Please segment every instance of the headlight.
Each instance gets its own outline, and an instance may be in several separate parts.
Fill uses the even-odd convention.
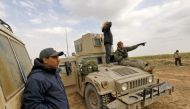
[[[153,82],[153,77],[151,75],[148,79],[149,84],[150,83]]]
[[[92,66],[88,66],[89,69],[92,69]]]
[[[124,92],[127,88],[127,84],[125,82],[124,84],[122,84],[121,88]]]

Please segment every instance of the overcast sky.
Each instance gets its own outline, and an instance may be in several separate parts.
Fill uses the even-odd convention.
[[[130,52],[130,56],[153,55],[158,54],[173,53],[177,49],[182,52],[189,52],[190,50],[190,0],[0,0],[0,18],[7,22],[12,28],[17,37],[22,40],[25,44],[31,58],[38,57],[39,53],[43,48],[52,47],[59,51],[61,50],[67,53],[66,46],[66,29],[67,33],[69,45],[69,55],[74,51],[74,45],[73,41],[79,38],[83,35],[87,33],[101,33],[101,27],[104,21],[112,21],[113,24],[111,29],[112,31],[114,42],[113,48],[116,49],[116,45],[119,40],[123,41],[125,45],[129,46],[135,44],[142,42],[147,42],[146,47],[140,47],[134,51]]]

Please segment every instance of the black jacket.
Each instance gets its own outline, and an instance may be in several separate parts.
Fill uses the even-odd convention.
[[[112,24],[110,21],[107,25],[102,28],[102,31],[104,35],[104,45],[107,44],[111,44],[112,46],[113,42],[113,37],[110,29]]]
[[[69,109],[69,106],[67,98],[65,91],[64,86],[58,73],[59,71],[56,69],[48,69],[43,66],[39,59],[35,59],[34,61],[34,65],[31,72],[28,77],[28,79],[25,85],[24,93],[23,94],[23,98],[22,109]]]

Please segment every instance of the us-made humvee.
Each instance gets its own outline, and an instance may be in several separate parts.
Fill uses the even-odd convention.
[[[32,64],[27,51],[23,42],[22,42],[18,39],[16,37],[13,33],[11,28],[7,23],[0,19],[0,109],[20,109],[21,103],[21,98],[24,87],[24,83],[26,82],[26,78],[31,69],[32,65]]]
[[[144,107],[152,103],[160,98],[160,97],[172,92],[173,86],[166,82],[160,82],[154,80],[154,75],[143,71],[137,68],[126,66],[121,66],[116,64],[118,63],[113,63],[111,67],[104,66],[105,60],[105,52],[104,48],[102,35],[98,34],[86,34],[79,39],[75,41],[76,56],[69,57],[61,59],[60,66],[62,70],[61,75],[68,94],[73,92],[77,92],[85,98],[86,104],[88,109],[99,109],[103,108],[118,109],[139,109]],[[27,51],[23,42],[16,38],[12,31],[11,27],[7,23],[0,19],[0,109],[20,109],[22,93],[24,88],[24,83],[26,82],[27,76],[31,69],[32,64]]]
[[[156,81],[154,75],[137,68],[128,66],[123,66],[119,65],[115,62],[110,66],[105,66],[105,50],[103,42],[103,38],[102,34],[95,34],[89,33],[84,35],[79,39],[74,42],[75,46],[76,56],[66,57],[68,58],[61,59],[60,63],[60,67],[62,71],[61,75],[65,85],[67,93],[78,92],[85,99],[86,105],[88,109],[108,109],[106,108],[113,109],[140,109],[145,107],[151,104],[156,101],[161,97],[168,94],[171,94],[174,89],[172,85],[166,82],[160,82],[158,78]]]

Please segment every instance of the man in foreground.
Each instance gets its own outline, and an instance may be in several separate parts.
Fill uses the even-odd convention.
[[[58,69],[59,61],[59,56],[63,55],[63,52],[58,52],[56,51],[52,48],[46,48],[41,51],[39,57],[34,60],[34,65],[32,69],[32,70],[28,76],[27,82],[26,82],[24,91],[23,96],[23,98],[22,109],[69,109],[69,106],[67,98],[65,91],[64,86],[59,75],[60,70]]]

